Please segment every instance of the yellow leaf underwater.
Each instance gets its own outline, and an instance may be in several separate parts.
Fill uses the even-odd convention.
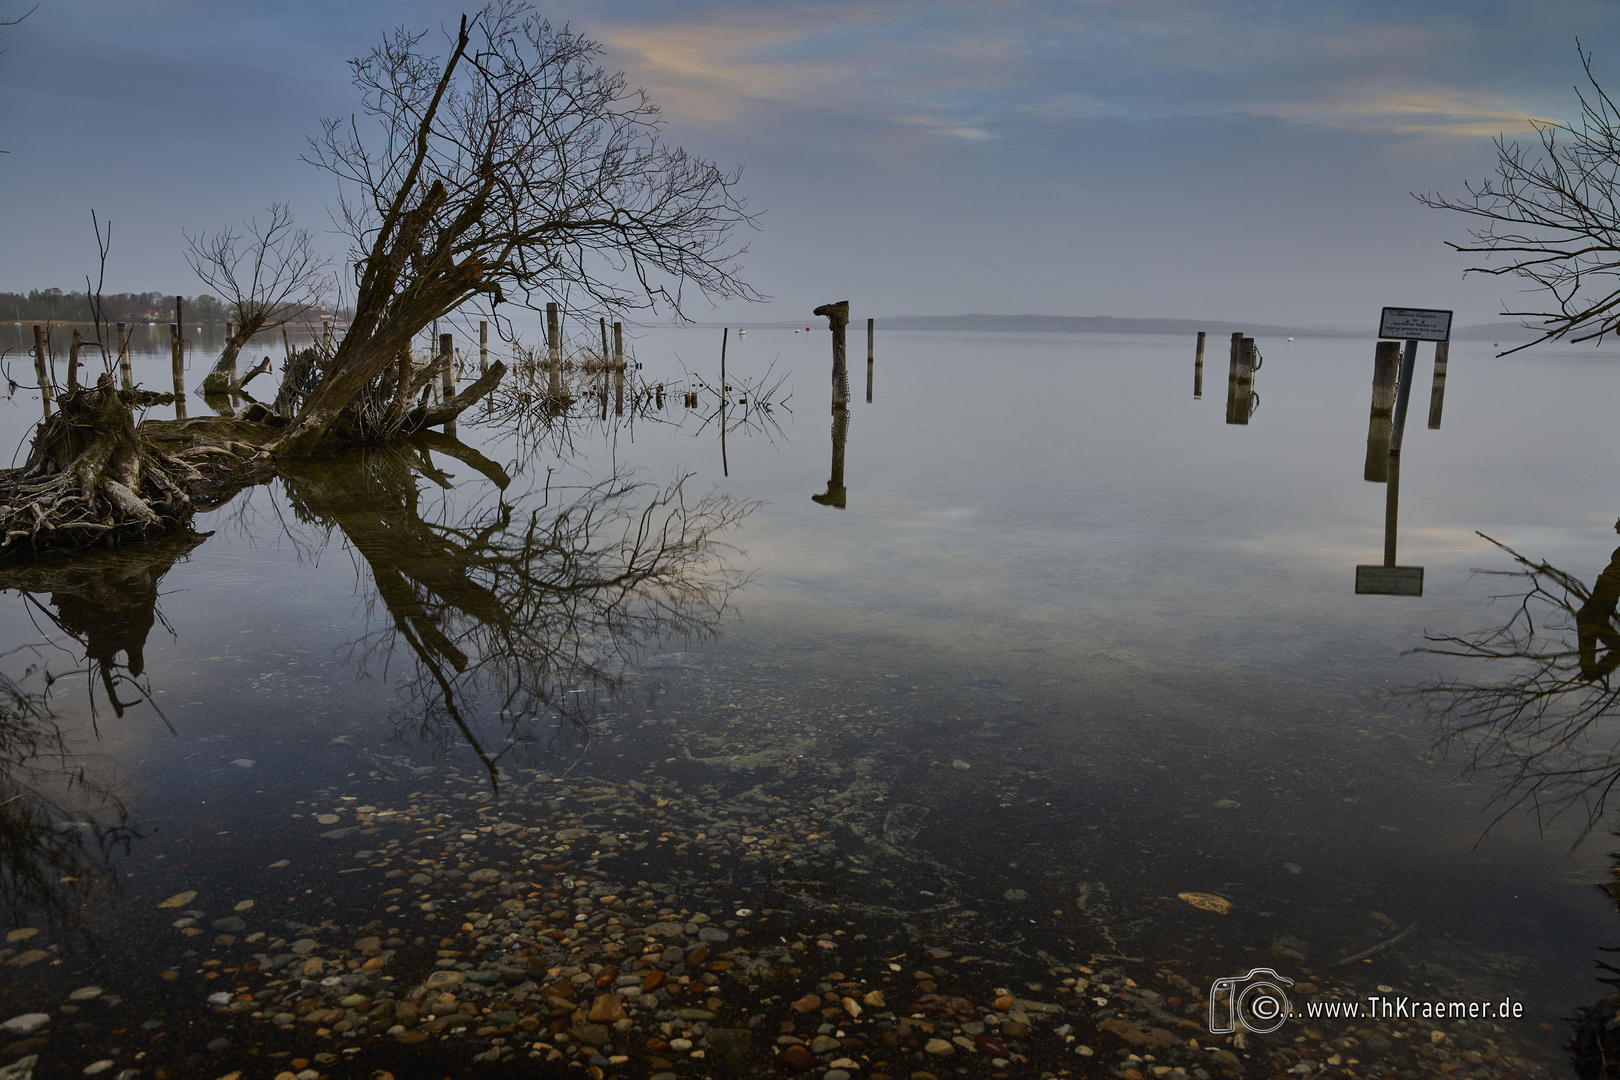
[[[1231,901],[1217,895],[1199,892],[1183,892],[1178,894],[1179,898],[1199,909],[1225,915],[1231,910]]]

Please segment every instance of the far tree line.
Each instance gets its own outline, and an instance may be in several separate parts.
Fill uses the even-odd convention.
[[[93,296],[84,291],[68,292],[55,287],[26,293],[0,292],[0,320],[33,323],[88,323],[93,321],[92,306]],[[175,293],[137,292],[133,293],[102,293],[103,321],[114,323],[168,322],[173,320]],[[237,314],[224,302],[210,293],[182,298],[183,316],[188,323],[224,323],[237,321]],[[320,319],[325,313],[317,308],[311,315]]]

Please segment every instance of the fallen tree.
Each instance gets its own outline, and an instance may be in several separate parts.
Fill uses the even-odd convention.
[[[306,160],[337,176],[354,291],[353,316],[342,339],[306,349],[286,365],[273,404],[250,403],[234,415],[136,423],[135,413],[165,396],[113,388],[110,373],[89,390],[70,390],[37,432],[27,466],[0,475],[0,554],[122,544],[185,525],[202,499],[218,499],[273,474],[277,462],[388,442],[452,422],[499,383],[507,369],[498,361],[461,392],[431,401],[431,388],[452,356],[413,360],[409,345],[423,330],[472,302],[483,304],[502,327],[501,304],[539,309],[549,297],[566,295],[601,310],[666,309],[678,317],[688,287],[710,297],[759,298],[735,273],[743,248],[731,242],[734,226],[751,221],[734,189],[740,177],[664,143],[657,106],[601,65],[599,44],[540,19],[525,0],[496,0],[460,24],[442,60],[420,48],[426,34],[400,30],[350,67],[362,97],[362,117],[326,121]],[[254,232],[253,258],[243,258],[231,232],[192,243],[196,265],[235,282],[235,298],[271,321],[297,301],[319,266],[281,208],[272,208],[270,229]],[[226,352],[247,340],[239,329]]]

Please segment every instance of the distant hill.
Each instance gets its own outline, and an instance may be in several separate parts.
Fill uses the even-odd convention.
[[[877,319],[877,323],[887,329],[933,330],[954,331],[1136,333],[1195,334],[1202,329],[1211,337],[1229,336],[1233,333],[1276,335],[1327,334],[1343,336],[1352,332],[1341,330],[1309,330],[1266,324],[1242,324],[1225,322],[1162,318],[1156,319],[1122,318],[1106,316],[1082,316],[965,314],[944,316],[891,316]]]

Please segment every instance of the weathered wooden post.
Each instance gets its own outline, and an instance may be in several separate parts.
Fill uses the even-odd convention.
[[[126,332],[126,324],[121,322],[117,324],[118,354],[123,386],[124,389],[133,389],[133,382],[132,369],[129,348],[129,338]]]
[[[612,351],[614,365],[621,370],[625,368],[626,362],[623,346],[622,323],[615,321],[612,325],[613,337]]]
[[[1427,428],[1435,430],[1440,429],[1446,380],[1449,351],[1449,342],[1436,342],[1434,368]]]
[[[186,419],[186,408],[184,384],[184,356],[182,326],[177,322],[171,325],[171,362],[176,415],[180,419]]]
[[[479,371],[481,376],[488,372],[488,324],[486,320],[481,320],[479,324]]]
[[[1194,393],[1195,399],[1201,399],[1202,391],[1204,356],[1205,350],[1206,332],[1200,330],[1197,335],[1195,362],[1195,378]]]
[[[873,399],[874,340],[874,319],[870,318],[867,321],[867,363],[866,402],[871,403]]]
[[[49,362],[46,333],[42,325],[34,325],[36,377],[41,391],[44,417],[49,418],[52,413],[52,403],[54,395]]]
[[[599,317],[599,325],[601,348],[601,360],[604,366],[611,364],[608,338],[607,325],[605,317]]]
[[[1226,423],[1232,425],[1247,425],[1250,421],[1255,401],[1253,391],[1254,371],[1257,365],[1257,350],[1253,339],[1239,334],[1234,335],[1232,346],[1233,353],[1230,367]]]
[[[1396,341],[1379,341],[1375,350],[1375,366],[1372,390],[1364,479],[1369,482],[1387,483],[1389,475],[1389,448],[1393,427],[1393,411],[1396,395],[1401,346]]]
[[[72,335],[67,376],[67,384],[68,392],[72,393],[78,389],[78,354],[83,345],[82,335],[78,329],[74,329]]]
[[[549,393],[555,399],[560,399],[562,395],[560,330],[558,316],[558,305],[554,302],[548,302],[546,306],[549,378]]]
[[[812,314],[826,316],[832,335],[833,365],[832,377],[833,387],[833,405],[835,409],[846,406],[848,401],[848,383],[845,340],[845,332],[849,318],[849,302],[845,300],[822,305],[814,309]]]
[[[441,367],[441,375],[440,382],[443,399],[448,402],[455,394],[455,355],[452,334],[441,334],[438,339],[439,363]],[[456,431],[456,422],[452,418],[443,425],[446,434],[454,436]]]

